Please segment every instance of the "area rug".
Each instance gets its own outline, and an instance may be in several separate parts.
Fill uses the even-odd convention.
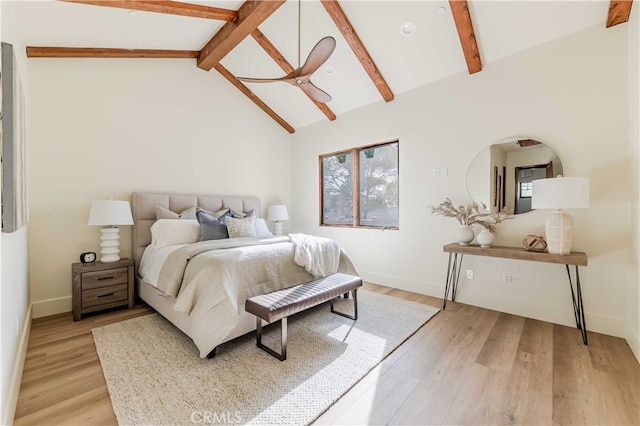
[[[358,293],[359,319],[355,321],[330,313],[326,304],[290,317],[288,325],[288,358],[283,363],[256,347],[254,332],[217,347],[217,356],[210,360],[199,358],[197,349],[189,338],[157,313],[93,329],[93,335],[114,410],[120,425],[258,424],[305,425],[315,420],[373,368],[438,312],[437,308],[361,289]],[[279,350],[279,325],[266,327],[263,342]],[[335,308],[347,311],[352,310],[352,299],[339,301]]]

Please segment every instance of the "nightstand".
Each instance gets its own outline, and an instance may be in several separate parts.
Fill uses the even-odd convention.
[[[130,259],[122,259],[116,262],[109,263],[95,262],[95,264],[84,265],[80,263],[72,264],[72,306],[74,322],[80,320],[82,315],[88,313],[126,305],[131,309],[134,305],[134,262]]]

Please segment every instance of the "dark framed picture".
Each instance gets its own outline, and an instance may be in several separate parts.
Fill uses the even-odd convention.
[[[493,187],[493,207],[498,207],[498,196],[499,192],[498,177],[498,167],[494,166]]]

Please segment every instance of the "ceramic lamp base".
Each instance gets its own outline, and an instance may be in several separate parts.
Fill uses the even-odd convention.
[[[568,255],[571,251],[572,240],[574,225],[573,217],[569,214],[561,210],[557,210],[547,216],[545,224],[545,237],[547,244],[547,249],[550,254]]]
[[[279,236],[281,236],[283,232],[283,226],[282,222],[278,221],[275,221],[274,224],[274,235]]]
[[[101,230],[101,256],[100,261],[103,263],[109,263],[116,262],[120,260],[119,253],[119,227],[103,227]]]

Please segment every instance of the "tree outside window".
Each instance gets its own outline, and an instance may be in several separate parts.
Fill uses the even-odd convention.
[[[352,149],[320,156],[322,209],[321,216],[321,225],[336,225],[353,227],[398,228],[399,224],[398,203],[399,199],[398,188],[399,141],[386,143]]]

